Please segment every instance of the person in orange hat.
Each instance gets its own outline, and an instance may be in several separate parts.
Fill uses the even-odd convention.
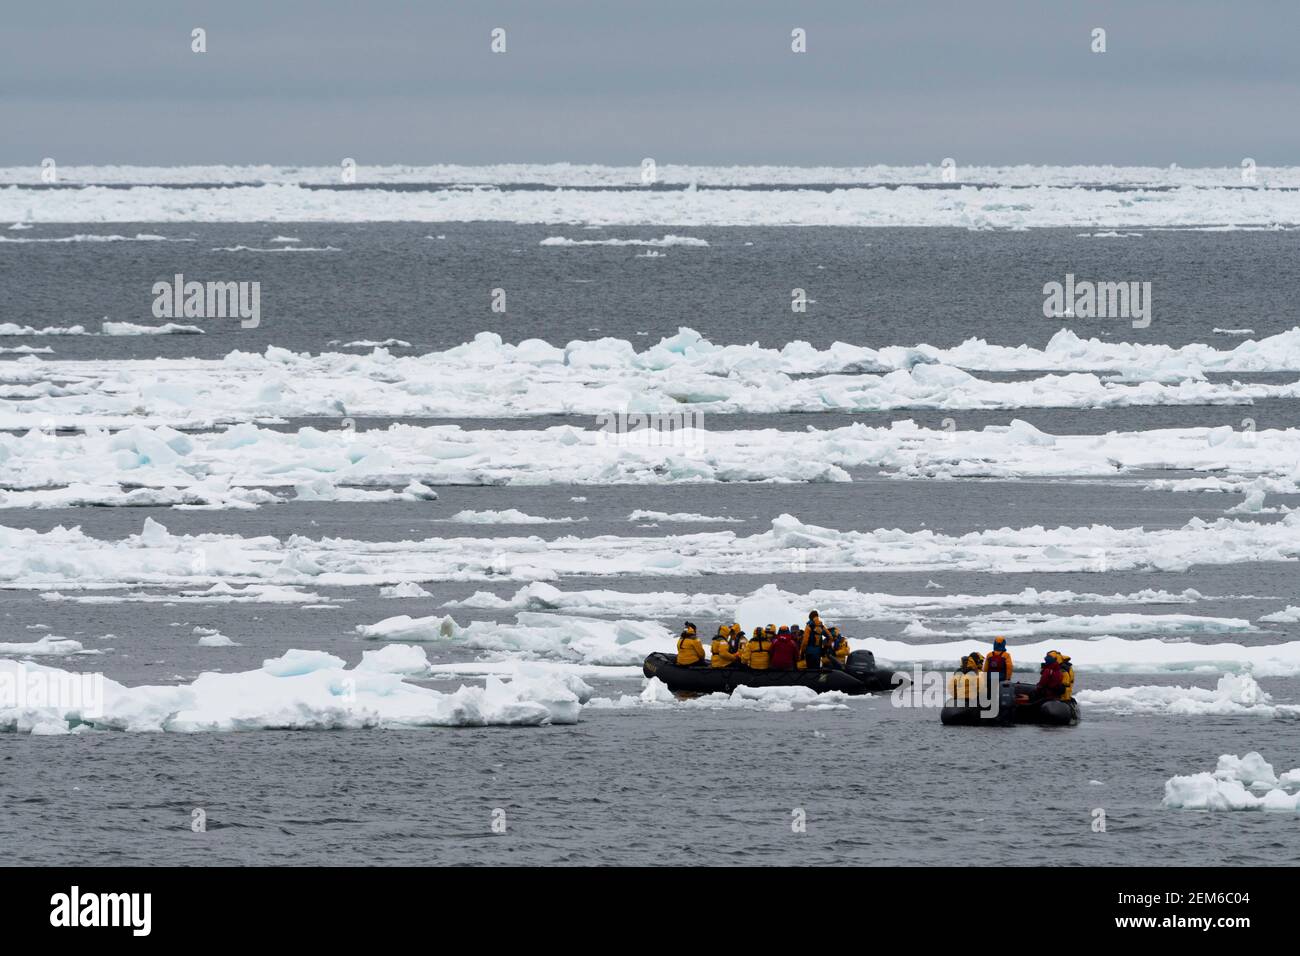
[[[1014,670],[1012,658],[1006,647],[1005,637],[999,636],[994,639],[993,651],[985,658],[983,670],[987,674],[999,674],[1001,682],[1005,683],[1011,680]]]

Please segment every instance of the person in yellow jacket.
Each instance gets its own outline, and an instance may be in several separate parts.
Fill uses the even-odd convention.
[[[766,670],[770,668],[771,652],[771,642],[776,629],[768,627],[774,633],[770,636],[761,628],[755,626],[751,639],[740,648],[741,662],[744,666],[754,670]]]
[[[711,668],[723,668],[737,666],[741,659],[741,653],[744,641],[743,636],[732,629],[739,626],[735,625],[731,628],[720,624],[717,634],[712,642],[710,664]]]
[[[1058,651],[1054,652],[1059,660],[1063,684],[1063,689],[1060,699],[1064,701],[1068,701],[1072,699],[1072,694],[1075,677],[1071,662],[1071,658]]]
[[[1010,682],[1014,671],[1012,658],[1006,647],[1006,639],[1000,636],[995,638],[993,650],[984,660],[983,671],[988,674],[998,673],[1002,683]]]
[[[949,676],[947,683],[947,697],[959,705],[974,704],[977,699],[977,686],[980,676],[970,656],[963,656],[961,660],[959,669]]]
[[[694,631],[684,629],[681,633],[677,645],[676,663],[680,666],[694,666],[704,663],[706,659],[703,645]]]
[[[847,639],[841,635],[838,627],[830,627],[823,639],[823,657],[827,664],[833,667],[843,668],[851,650]]]

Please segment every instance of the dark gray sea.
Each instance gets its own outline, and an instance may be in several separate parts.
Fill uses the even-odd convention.
[[[1132,717],[1087,710],[1078,728],[944,729],[932,711],[898,709],[882,696],[853,702],[847,711],[587,710],[576,727],[0,737],[0,837],[9,864],[859,863],[1294,864],[1300,857],[1300,814],[1172,812],[1159,806],[1166,778],[1211,769],[1220,754],[1259,750],[1279,771],[1300,766],[1296,722],[1258,717]],[[173,276],[262,282],[262,325],[245,330],[232,320],[201,321],[204,336],[0,338],[0,346],[50,346],[56,359],[219,357],[234,349],[324,351],[332,341],[404,339],[403,354],[450,347],[488,329],[510,340],[625,337],[641,348],[688,325],[716,342],[952,346],[973,335],[998,344],[1042,346],[1063,322],[1042,318],[1042,285],[1066,275],[1153,282],[1153,324],[1077,319],[1074,331],[1112,341],[1237,344],[1213,328],[1252,328],[1258,337],[1300,325],[1296,232],[1145,231],[1133,238],[1094,238],[1095,229],[974,232],[941,229],[621,228],[412,223],[183,225],[176,224],[42,225],[10,236],[56,238],[82,233],[155,234],[186,242],[0,243],[0,323],[97,328],[101,319],[153,324],[151,284]],[[723,528],[713,525],[638,527],[626,519],[632,510],[690,511],[742,519],[737,534],[761,533],[781,513],[833,528],[963,531],[1042,524],[1161,528],[1223,516],[1229,496],[1146,491],[1131,475],[1113,482],[901,481],[865,472],[840,485],[448,487],[437,502],[392,504],[293,503],[229,512],[126,509],[0,510],[0,525],[46,529],[63,523],[109,539],[138,532],[147,516],[175,531],[396,540],[443,535],[657,535]],[[428,614],[479,589],[510,596],[522,582],[427,585],[435,599],[384,600],[374,588],[322,589],[340,606],[316,611],[283,605],[78,604],[0,588],[0,642],[29,641],[45,633],[74,637],[103,654],[57,661],[130,684],[190,681],[203,670],[246,671],[289,648],[321,648],[355,663],[364,647],[354,628],[396,614]],[[905,594],[1013,592],[1025,587],[1107,593],[1194,588],[1207,598],[1193,605],[1040,607],[1045,613],[1176,612],[1252,619],[1300,600],[1295,564],[1216,565],[1212,554],[1188,573],[751,575],[743,567],[701,579],[564,578],[561,587],[743,593],[771,582],[794,592],[829,586]],[[960,413],[962,429],[1022,419],[1064,433],[1238,423],[1249,415],[1262,428],[1300,425],[1295,402],[1256,405]],[[822,427],[910,418],[933,426],[945,415],[902,411],[889,414],[738,416],[710,427]],[[461,509],[504,509],[589,519],[578,525],[451,527],[436,520]],[[706,238],[708,248],[667,247],[659,258],[639,258],[641,247],[541,247],[542,238],[657,238],[669,233]],[[1218,674],[1094,674],[1076,657],[1081,689],[1164,682],[1212,687]],[[219,252],[287,236],[334,252]],[[1278,702],[1300,703],[1300,679],[1260,678]],[[193,627],[217,627],[240,647],[197,648]],[[849,632],[896,639],[903,625],[845,621]],[[1297,625],[1270,625],[1244,643],[1300,639]],[[545,428],[560,418],[465,422],[476,427]],[[602,697],[638,692],[639,681],[594,681]],[[471,650],[428,644],[434,662],[473,659]],[[790,313],[790,288],[805,288],[813,302],[804,316]],[[507,315],[490,311],[491,289],[507,289]],[[207,812],[207,833],[190,831],[192,809]],[[510,619],[493,611],[456,612],[457,619]],[[493,810],[505,810],[507,832],[492,833]],[[1106,833],[1092,831],[1097,808],[1106,810]],[[806,832],[791,831],[795,810],[806,815]]]

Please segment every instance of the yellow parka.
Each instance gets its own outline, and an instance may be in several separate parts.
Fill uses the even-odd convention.
[[[755,628],[753,635],[749,641],[744,644],[740,650],[741,661],[747,667],[754,670],[769,670],[771,659],[771,638],[764,633],[761,629]]]
[[[690,666],[705,660],[705,654],[703,646],[698,637],[693,635],[680,637],[677,646],[676,664],[683,666]]]
[[[712,668],[721,668],[728,667],[742,660],[746,643],[743,638],[727,637],[720,635],[713,639],[711,646],[711,657],[710,664]],[[733,642],[736,650],[732,650]]]
[[[1069,656],[1059,655],[1061,663],[1061,674],[1063,683],[1063,687],[1060,699],[1067,701],[1072,699],[1072,694],[1075,676]]]

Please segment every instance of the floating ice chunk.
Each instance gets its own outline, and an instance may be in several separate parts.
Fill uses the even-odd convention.
[[[361,662],[356,666],[358,670],[372,671],[406,675],[410,676],[428,674],[430,665],[424,648],[417,645],[405,644],[389,644],[379,649],[363,651]]]
[[[659,239],[624,239],[612,238],[593,240],[578,240],[562,237],[548,237],[540,241],[539,245],[546,246],[572,247],[577,246],[637,246],[660,247],[676,246],[699,247],[708,247],[709,243],[705,240],[694,237],[682,236],[669,234]]]
[[[1258,621],[1266,623],[1300,623],[1300,607],[1289,605],[1284,609],[1261,617]]]
[[[20,709],[0,706],[0,730],[37,733],[65,733],[83,726],[106,730],[200,732],[270,729],[348,729],[377,727],[528,725],[575,722],[582,704],[570,681],[529,675],[507,681],[489,676],[484,687],[463,686],[453,693],[443,693],[404,682],[402,675],[371,669],[346,669],[338,658],[318,652],[293,650],[253,671],[228,674],[204,673],[189,685],[127,687],[105,678],[102,682],[102,706],[96,709],[83,703]],[[51,676],[73,676],[51,668],[0,660],[0,673],[13,672],[20,666]],[[380,657],[379,664],[392,665],[394,660]]]
[[[240,646],[239,644],[217,630],[196,626],[193,630],[194,634],[199,635],[198,646],[209,647],[225,647]]]
[[[1121,713],[1185,716],[1254,716],[1266,718],[1300,718],[1300,705],[1276,704],[1249,673],[1222,675],[1214,689],[1163,685],[1118,687],[1101,690],[1081,689],[1076,695],[1080,701]]]
[[[628,515],[628,521],[649,521],[675,523],[740,523],[743,519],[731,517],[720,517],[691,513],[670,513],[640,509],[636,509]]]
[[[415,641],[440,641],[453,640],[459,635],[461,630],[450,616],[413,618],[408,615],[399,615],[382,620],[372,625],[358,625],[356,629],[364,637],[369,639]]]
[[[77,325],[66,327],[52,327],[37,328],[30,326],[20,326],[13,323],[0,323],[0,336],[54,336],[69,335],[78,336],[88,334],[83,326]]]
[[[271,223],[405,221],[436,223],[484,221],[667,228],[718,226],[927,226],[968,229],[1085,228],[1110,230],[1181,227],[1277,229],[1300,222],[1300,203],[1294,189],[1240,188],[1239,171],[1199,169],[1188,176],[1144,170],[1133,189],[1092,189],[1075,178],[1078,167],[1025,167],[1018,173],[989,169],[986,182],[961,184],[955,190],[931,190],[918,185],[935,181],[935,169],[872,167],[846,173],[834,170],[712,169],[705,173],[680,166],[674,181],[692,184],[681,190],[467,189],[455,184],[429,191],[368,188],[340,191],[315,190],[298,172],[278,171],[273,181],[254,184],[233,179],[228,186],[214,186],[211,181],[170,185],[171,173],[149,173],[151,184],[134,183],[118,190],[95,187],[41,193],[37,207],[28,188],[0,189],[0,220],[26,220],[39,209],[40,222],[86,223],[193,222]],[[542,168],[528,181],[572,185],[573,172]],[[590,176],[602,183],[626,185],[636,181],[631,171],[608,169]],[[465,183],[495,182],[499,168],[460,173]],[[846,188],[815,192],[797,186],[811,181],[844,183]],[[709,186],[739,181],[771,187],[739,191]],[[1088,182],[1115,182],[1113,172],[1104,169],[1088,176]],[[447,182],[434,167],[423,182]],[[521,182],[519,167],[507,167],[510,182]],[[1281,172],[1277,182],[1293,182],[1293,173]],[[974,178],[985,172],[972,166],[966,173]]]
[[[779,626],[801,623],[808,619],[808,612],[814,608],[801,608],[774,591],[759,591],[738,602],[733,617],[747,635],[757,627],[765,627],[770,624]]]
[[[432,597],[431,593],[416,583],[407,581],[396,585],[383,587],[379,590],[382,598],[411,598]]]
[[[204,334],[204,330],[198,326],[168,323],[158,326],[148,326],[125,322],[116,322],[104,321],[101,325],[102,334],[109,336],[133,336],[187,334]]]
[[[1215,770],[1187,776],[1176,776],[1166,781],[1162,806],[1173,809],[1212,810],[1259,810],[1285,812],[1296,812],[1300,807],[1300,770],[1287,771],[1279,777],[1258,752],[1251,752],[1242,757],[1222,754]]]
[[[20,642],[0,643],[0,655],[25,657],[40,656],[52,656],[56,657],[86,654],[100,654],[95,650],[86,650],[79,641],[71,639],[47,635],[34,642],[24,643]]]
[[[453,522],[475,524],[535,524],[566,523],[574,521],[572,517],[551,518],[529,515],[516,509],[505,509],[503,510],[463,510],[456,513],[446,520]],[[586,520],[585,516],[577,520]]]

